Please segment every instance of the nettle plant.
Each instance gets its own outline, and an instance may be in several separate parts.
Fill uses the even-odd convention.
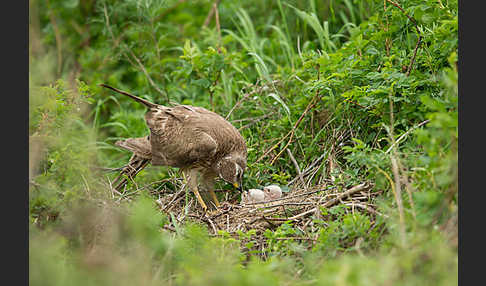
[[[222,99],[226,106],[230,106],[233,102],[230,94],[228,95],[229,99],[229,102],[225,102],[227,98],[224,95],[224,90],[219,83],[221,79],[222,73],[228,73],[228,69],[230,65],[230,59],[227,55],[227,50],[223,48],[215,49],[209,46],[206,50],[202,51],[195,45],[191,44],[190,40],[186,40],[183,50],[183,55],[179,56],[182,60],[180,69],[172,73],[176,79],[186,79],[184,87],[191,86],[195,88],[194,93],[199,95],[207,93],[209,96],[209,105],[206,104],[208,108],[214,111],[215,109],[214,96],[216,92],[223,95],[221,99]],[[190,100],[186,100],[183,104],[195,104]]]
[[[92,131],[82,118],[86,113],[85,106],[92,101],[90,90],[85,83],[78,81],[74,91],[64,80],[59,80],[54,84],[40,88],[30,88],[30,104],[29,117],[30,121],[29,132],[30,157],[29,168],[31,184],[29,196],[31,218],[42,225],[57,215],[76,200],[83,199],[89,183],[93,187],[98,186],[96,179],[89,166],[97,163],[99,158],[94,143],[95,137]],[[96,197],[100,194],[94,191],[90,196]]]

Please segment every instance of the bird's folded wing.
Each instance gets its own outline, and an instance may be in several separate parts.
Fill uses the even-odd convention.
[[[149,141],[147,136],[139,138],[129,138],[124,140],[116,141],[115,145],[132,152],[136,155],[145,159],[151,159],[152,157],[150,141]]]
[[[214,155],[218,148],[218,144],[211,136],[204,132],[196,131],[190,128],[188,128],[177,134],[168,134],[168,136],[151,136],[152,160],[152,165],[167,165],[175,167],[183,167],[188,166],[196,162],[200,162],[210,160]]]

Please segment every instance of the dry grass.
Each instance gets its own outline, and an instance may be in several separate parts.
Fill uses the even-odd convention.
[[[256,232],[252,237],[253,249],[265,254],[266,238],[264,234],[267,229],[274,230],[282,224],[288,222],[292,223],[294,227],[305,233],[312,227],[314,218],[322,218],[322,209],[327,209],[339,205],[348,205],[347,212],[366,212],[374,218],[378,215],[384,215],[377,211],[373,199],[383,192],[372,191],[372,183],[362,183],[347,189],[329,182],[305,188],[300,184],[294,184],[289,192],[284,193],[280,199],[256,203],[240,204],[239,195],[221,190],[215,190],[219,192],[225,192],[225,197],[219,209],[204,213],[191,194],[187,192],[182,180],[176,179],[165,179],[178,189],[174,191],[163,187],[156,190],[151,185],[139,188],[135,191],[119,190],[120,194],[114,198],[118,201],[131,200],[131,196],[143,189],[148,189],[152,196],[159,196],[156,202],[159,206],[161,212],[168,215],[170,223],[164,226],[165,231],[177,232],[177,228],[188,220],[208,225],[210,236],[215,236],[227,235],[238,238],[241,232],[245,233],[252,230]],[[309,235],[282,239],[306,240],[311,242],[316,241],[317,237]],[[243,239],[242,246],[249,240]]]

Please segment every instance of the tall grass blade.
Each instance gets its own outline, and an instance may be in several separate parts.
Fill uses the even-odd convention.
[[[292,66],[292,70],[294,67],[293,56],[293,52],[290,44],[288,43],[290,42],[280,28],[274,25],[271,25],[270,28],[277,32],[277,33],[279,40],[280,45],[282,49],[282,50],[286,56],[287,64]]]
[[[282,20],[286,35],[285,39],[287,40],[285,41],[289,47],[290,52],[291,56],[290,55],[292,69],[294,69],[295,68],[293,59],[295,55],[295,52],[291,43],[292,43],[292,39],[289,31],[285,13],[284,13],[282,5],[280,0],[277,1],[277,2]]]
[[[302,11],[295,7],[289,4],[286,4],[293,8],[298,16],[306,23],[311,26],[316,34],[323,53],[328,59],[329,57],[327,53],[328,52],[336,50],[336,45],[330,40],[329,30],[327,22],[328,21],[324,22],[324,26],[321,25],[318,18],[317,18],[316,14],[312,13],[308,13],[304,11]]]

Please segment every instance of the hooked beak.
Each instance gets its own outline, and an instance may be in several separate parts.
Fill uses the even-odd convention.
[[[238,191],[242,192],[242,187],[239,183],[235,182],[234,184],[233,182],[233,186],[238,189]]]

